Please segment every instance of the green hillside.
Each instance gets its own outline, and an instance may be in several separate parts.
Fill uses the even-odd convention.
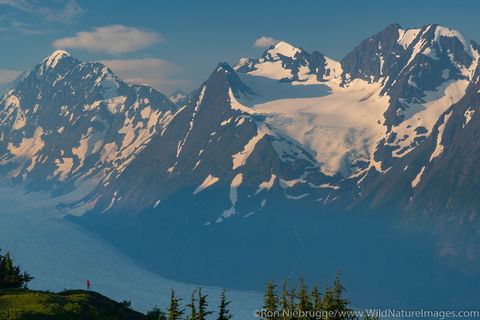
[[[126,307],[124,304],[116,302],[98,293],[91,291],[75,290],[71,290],[58,293],[54,293],[21,289],[9,289],[7,290],[0,290],[0,319],[5,320],[84,320],[145,320],[147,317]]]

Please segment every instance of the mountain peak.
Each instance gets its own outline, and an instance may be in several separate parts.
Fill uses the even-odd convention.
[[[288,43],[284,41],[280,41],[275,45],[273,46],[268,50],[265,52],[273,57],[277,57],[279,55],[280,55],[292,58],[299,52],[302,50],[300,49],[295,47]]]
[[[252,93],[252,90],[248,87],[242,82],[233,68],[229,64],[225,62],[220,62],[210,76],[204,84],[215,86],[222,84],[226,86],[231,88],[235,92],[240,91],[246,93]]]
[[[47,68],[54,68],[60,60],[66,57],[69,57],[70,55],[67,51],[59,49],[59,50],[54,51],[50,56],[46,57],[43,61],[45,64]]]
[[[228,63],[224,62],[220,62],[217,66],[215,70],[215,72],[222,72],[222,71],[226,73],[230,73],[234,72],[234,71],[230,65]]]

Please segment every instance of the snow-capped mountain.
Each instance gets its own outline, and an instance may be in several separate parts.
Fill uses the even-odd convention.
[[[100,183],[107,183],[111,179],[119,175],[125,168],[148,143],[152,137],[170,121],[175,111],[175,107],[165,96],[151,88],[143,86],[129,86],[119,79],[106,67],[98,63],[84,63],[70,56],[66,51],[58,50],[48,57],[18,80],[15,88],[2,97],[0,101],[0,124],[1,135],[0,146],[2,178],[24,183],[29,190],[51,191],[55,194],[63,194],[79,189],[87,190]]]
[[[408,154],[394,163],[390,170],[365,188],[361,201],[356,204],[358,208],[380,211],[393,206],[407,213],[407,225],[411,226],[420,221],[429,225],[436,234],[440,235],[441,245],[441,253],[449,257],[465,256],[471,261],[478,261],[480,249],[477,244],[479,220],[478,211],[480,204],[477,195],[479,176],[477,168],[478,150],[479,121],[477,111],[480,106],[480,66],[477,65],[465,94],[460,100],[447,108],[439,117],[425,141]]]
[[[341,68],[339,63],[325,56],[316,50],[310,54],[301,48],[296,48],[286,42],[281,41],[264,52],[260,59],[246,58],[242,58],[234,68],[237,72],[244,73],[248,73],[257,76],[261,76],[277,80],[293,82],[305,84],[314,84],[325,81],[339,79],[341,75]]]
[[[190,103],[179,110],[167,128],[153,138],[151,143],[142,152],[126,169],[116,182],[105,187],[101,185],[94,197],[100,196],[96,204],[99,211],[122,212],[138,213],[147,209],[154,209],[158,212],[164,211],[162,202],[178,192],[186,192],[185,198],[204,199],[203,195],[218,195],[218,201],[209,205],[214,206],[207,216],[202,217],[202,224],[218,223],[236,214],[246,218],[262,209],[268,203],[268,194],[273,192],[282,194],[288,199],[298,199],[311,196],[309,189],[315,190],[315,199],[326,196],[334,188],[339,188],[328,183],[339,180],[322,174],[316,161],[299,143],[275,131],[253,110],[239,102],[240,97],[255,97],[253,90],[242,82],[233,69],[227,63],[221,63],[204,83]],[[150,177],[149,179],[138,179],[139,174]]]
[[[242,59],[236,67],[236,71],[245,73],[248,78],[244,79],[248,83],[250,78],[261,76],[288,82],[294,87],[299,85],[326,86],[330,92],[326,94],[319,91],[311,95],[283,97],[249,106],[267,114],[267,122],[296,140],[311,151],[322,165],[322,171],[327,174],[341,173],[345,177],[364,177],[366,172],[373,167],[377,173],[387,170],[396,159],[406,154],[426,138],[443,112],[463,96],[478,62],[478,46],[473,42],[468,42],[456,31],[435,25],[426,26],[421,29],[403,29],[395,23],[360,44],[339,63],[327,58],[322,58],[330,68],[321,69],[311,67],[311,56],[323,56],[317,53],[312,55],[282,42],[266,51],[261,59]],[[297,100],[289,99],[298,97],[310,99]]]
[[[357,218],[364,209],[398,214],[381,216],[397,225],[414,224],[435,227],[434,233],[443,234],[452,220],[456,224],[447,231],[452,235],[438,245],[438,252],[455,252],[471,261],[478,261],[476,233],[478,209],[475,193],[478,179],[475,169],[478,136],[477,113],[480,92],[479,45],[463,38],[459,32],[436,25],[428,25],[418,29],[404,29],[395,24],[362,42],[339,62],[316,51],[310,53],[282,41],[266,50],[261,58],[243,58],[233,67],[221,62],[202,85],[190,95],[177,92],[168,98],[152,88],[126,84],[102,64],[81,62],[64,51],[57,51],[19,79],[13,89],[0,99],[0,166],[3,180],[25,186],[29,190],[52,192],[54,196],[69,195],[58,199],[65,214],[83,215],[77,222],[96,232],[153,269],[183,280],[193,276],[189,268],[193,260],[201,275],[211,273],[211,261],[220,250],[229,252],[214,267],[218,281],[232,281],[226,267],[232,263],[242,267],[238,279],[261,280],[271,262],[287,253],[292,257],[275,271],[280,278],[291,275],[303,261],[317,262],[318,257],[303,254],[318,251],[318,227],[333,217],[346,212]],[[461,243],[454,238],[465,231],[466,220],[472,225]],[[269,254],[252,257],[251,246]],[[449,213],[432,218],[432,213],[448,208]],[[174,265],[164,264],[165,258],[179,261]],[[468,250],[458,250],[466,242],[472,243]],[[328,245],[331,238],[324,238],[322,244]]]
[[[378,82],[382,84],[382,95],[389,96],[389,104],[384,113],[384,123],[387,127],[387,134],[380,142],[382,147],[377,150],[375,158],[382,163],[383,171],[389,168],[394,159],[405,155],[426,138],[432,131],[434,125],[445,110],[462,98],[471,80],[479,58],[478,46],[472,41],[465,40],[459,32],[436,25],[429,25],[422,28],[405,30],[396,25],[391,25],[382,32],[364,41],[342,60],[344,82],[348,83],[353,79],[363,79],[370,82]]]

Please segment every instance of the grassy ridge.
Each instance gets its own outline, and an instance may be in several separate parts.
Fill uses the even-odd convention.
[[[92,291],[76,290],[71,290],[58,293],[54,293],[39,291],[34,291],[23,289],[14,289],[10,290],[0,290],[0,319],[5,320],[87,320],[144,320],[148,318],[144,315],[134,311],[122,304],[114,301],[98,293]]]

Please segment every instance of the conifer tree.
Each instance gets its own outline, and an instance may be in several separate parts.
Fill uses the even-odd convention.
[[[147,312],[146,317],[151,320],[167,320],[166,315],[165,313],[160,310],[156,305],[151,311]]]
[[[334,300],[332,289],[327,285],[327,281],[325,281],[325,289],[322,302],[322,309],[327,312],[336,310],[335,309]],[[326,320],[328,320],[332,319],[328,314]]]
[[[296,289],[293,285],[290,289],[291,290],[287,290],[288,306],[289,310],[289,314],[293,316],[289,316],[288,319],[293,320],[297,320],[297,319],[294,315],[294,311],[295,311],[297,307],[296,304]]]
[[[298,319],[305,320],[309,320],[313,318],[309,315],[313,310],[311,299],[304,284],[304,280],[300,277],[300,286],[299,290],[298,301],[297,310],[303,312],[307,315],[305,316],[300,316],[300,318]]]
[[[207,311],[207,308],[208,304],[206,299],[208,295],[202,295],[201,290],[201,288],[199,288],[198,291],[198,305],[197,320],[206,320],[206,317],[214,312],[211,311]]]
[[[226,296],[226,291],[228,291],[224,289],[221,295],[221,302],[219,308],[219,315],[217,319],[218,320],[228,320],[232,318],[232,314],[231,316],[229,309],[228,311],[228,306],[231,302],[232,301],[227,301]]]
[[[333,317],[328,317],[328,319],[337,320],[352,319],[352,317],[348,317],[348,312],[352,310],[348,308],[349,301],[344,297],[345,287],[341,283],[339,278],[341,273],[337,272],[336,276],[333,282],[333,288],[328,287],[325,282],[325,292],[322,304],[324,310],[329,311],[333,311],[336,315]]]
[[[170,305],[168,311],[168,315],[167,319],[170,320],[180,320],[182,315],[184,314],[184,310],[180,308],[180,301],[181,299],[175,297],[175,294],[173,288],[171,291],[171,298]]]
[[[278,297],[276,293],[276,287],[277,287],[273,282],[273,280],[270,280],[267,284],[267,291],[265,295],[264,296],[264,305],[263,307],[266,312],[266,316],[265,319],[268,320],[274,320],[278,319],[277,313],[278,309]]]
[[[288,279],[285,279],[283,282],[282,287],[282,291],[280,299],[280,318],[283,320],[289,320],[289,318],[287,315],[287,314],[289,310],[288,296],[287,291],[287,287]]]
[[[197,320],[197,315],[195,303],[196,299],[195,298],[196,289],[193,290],[191,297],[191,302],[185,306],[188,308],[190,308],[190,316],[187,316],[187,320]]]
[[[349,310],[347,307],[349,303],[349,301],[345,298],[344,297],[344,293],[346,290],[344,286],[340,283],[340,272],[337,272],[336,276],[334,280],[333,292],[334,304],[335,309],[340,310]]]
[[[320,292],[319,294],[318,286],[315,284],[312,290],[313,310],[316,312],[321,312],[322,310],[322,298]]]
[[[19,288],[23,286],[26,287],[27,283],[33,279],[28,273],[20,271],[20,267],[13,265],[13,261],[10,256],[9,251],[4,256],[0,254],[0,289],[4,289]]]
[[[293,320],[294,318],[292,317],[294,309],[295,309],[295,292],[293,287],[290,291],[288,285],[289,279],[285,279],[283,282],[282,287],[282,293],[280,299],[280,319],[283,320]]]

